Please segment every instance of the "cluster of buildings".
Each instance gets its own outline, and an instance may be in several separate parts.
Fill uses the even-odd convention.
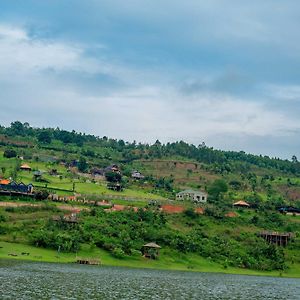
[[[14,181],[11,181],[7,179],[1,179],[0,182],[0,192],[5,193],[9,193],[28,194],[32,194],[33,192],[33,185],[31,184],[25,185],[27,184],[21,183],[23,182],[18,183]]]
[[[98,177],[105,176],[106,173],[111,172],[121,174],[121,170],[119,166],[115,164],[113,164],[104,168],[92,168],[90,171],[90,172],[94,177]],[[145,177],[142,173],[137,170],[135,170],[131,172],[131,178],[139,180],[140,179],[144,179]]]

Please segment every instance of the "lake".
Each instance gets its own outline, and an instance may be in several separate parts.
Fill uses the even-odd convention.
[[[212,273],[204,273],[139,269],[68,264],[58,264],[12,261],[0,261],[0,287],[1,299],[173,299],[226,299],[230,300],[237,299],[288,299],[295,300],[300,299],[300,279],[294,279],[220,274]]]

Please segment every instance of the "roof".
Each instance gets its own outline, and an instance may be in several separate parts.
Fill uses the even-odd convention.
[[[225,217],[234,218],[234,217],[238,217],[239,215],[237,213],[233,212],[229,212],[225,214]]]
[[[32,173],[36,176],[40,176],[44,173],[42,171],[38,170]]]
[[[0,184],[5,185],[11,184],[10,183],[10,181],[6,179],[2,179],[1,181],[0,179]]]
[[[202,214],[204,214],[204,208],[200,207],[196,207],[198,208],[195,208],[195,213]]]
[[[31,167],[27,164],[23,164],[19,167],[22,168],[31,169]]]
[[[203,194],[207,195],[207,193],[202,191],[196,191],[191,189],[187,189],[185,190],[180,192],[176,195],[185,194],[191,193],[194,194],[200,194],[204,195]]]
[[[250,205],[246,202],[242,200],[236,202],[232,205],[237,206],[245,206],[249,207]]]
[[[149,242],[151,243],[148,243],[144,245],[143,246],[143,247],[156,248],[158,249],[161,248],[160,246],[153,242]]]

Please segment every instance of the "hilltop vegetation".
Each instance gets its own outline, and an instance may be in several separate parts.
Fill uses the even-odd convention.
[[[196,146],[182,142],[162,144],[158,141],[151,145],[123,142],[125,141],[50,128],[32,128],[29,124],[16,121],[9,127],[0,127],[0,177],[27,183],[33,182],[35,189],[45,190],[49,193],[64,196],[76,195],[77,199],[98,200],[108,199],[109,205],[120,204],[136,207],[112,213],[91,204],[76,203],[83,209],[78,216],[80,222],[74,226],[61,222],[54,221],[53,217],[64,214],[61,209],[50,201],[43,207],[0,208],[0,240],[8,242],[17,242],[65,252],[79,251],[85,245],[106,251],[114,259],[121,260],[140,257],[141,245],[154,240],[162,246],[164,255],[185,255],[188,267],[193,268],[188,261],[189,255],[195,255],[219,265],[224,269],[234,267],[258,270],[286,270],[300,267],[299,244],[300,221],[299,216],[282,215],[277,211],[279,207],[286,206],[300,207],[300,164],[294,155],[290,161],[238,152],[216,150],[203,144]],[[284,249],[267,243],[255,234],[263,230],[273,230],[281,232],[294,232],[295,239]],[[205,214],[199,214],[195,208],[200,205],[187,201],[176,201],[175,196],[178,191],[188,188],[208,192],[208,203],[201,205]],[[176,214],[166,214],[159,209],[163,203],[172,203],[184,207],[183,212]],[[92,172],[114,164],[119,165],[120,173],[107,172],[105,176],[97,176]],[[251,205],[250,210],[232,208],[233,202],[243,199]],[[32,199],[4,196],[0,196],[1,201],[33,202]],[[21,162],[30,164],[32,172],[20,171]],[[139,179],[135,179],[130,176],[135,169],[144,175]],[[123,188],[119,191],[107,188],[117,183]]]

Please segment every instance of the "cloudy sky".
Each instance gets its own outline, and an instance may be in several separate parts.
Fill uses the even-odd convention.
[[[89,0],[85,1],[73,0],[24,0],[0,1],[0,124],[9,125],[13,120],[27,121],[33,126],[57,127],[132,141],[144,142],[185,140],[197,145],[204,141],[207,145],[226,150],[244,150],[252,153],[289,158],[294,154],[300,157],[300,2],[295,0],[276,1],[262,0],[191,0],[187,1],[167,0]]]

